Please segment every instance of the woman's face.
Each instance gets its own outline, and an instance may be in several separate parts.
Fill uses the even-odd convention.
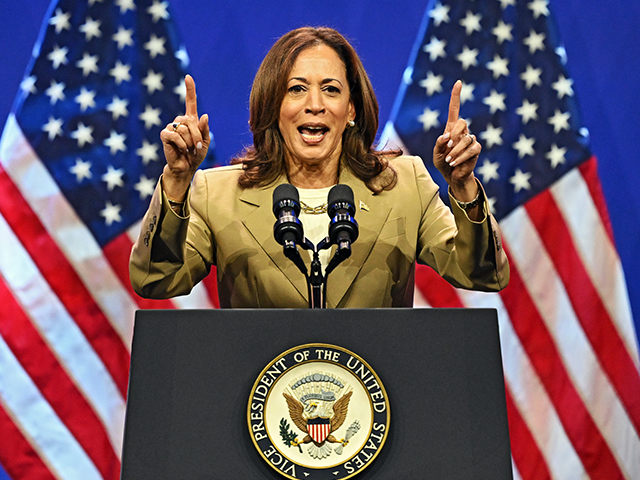
[[[286,160],[295,164],[303,163],[309,166],[319,166],[325,162],[339,162],[342,149],[342,136],[348,121],[355,119],[355,110],[350,98],[345,65],[337,54],[330,46],[321,45],[304,49],[298,56],[288,77],[287,91],[281,105],[279,119],[279,126],[286,148]]]

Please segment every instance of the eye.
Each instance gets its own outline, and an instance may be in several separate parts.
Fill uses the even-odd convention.
[[[304,87],[302,85],[298,84],[299,85],[294,85],[288,88],[288,92],[291,93],[301,93],[304,91]]]
[[[328,93],[334,94],[338,94],[341,92],[340,88],[334,85],[328,85],[323,89]]]

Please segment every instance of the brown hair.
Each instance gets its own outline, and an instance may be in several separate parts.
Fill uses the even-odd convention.
[[[253,135],[253,145],[245,149],[241,155],[233,159],[231,163],[243,163],[243,173],[238,181],[242,187],[264,186],[274,181],[286,170],[284,142],[278,127],[278,122],[282,100],[286,94],[287,78],[299,54],[305,49],[323,44],[333,48],[345,64],[351,99],[356,110],[355,127],[344,130],[342,142],[342,161],[375,193],[393,188],[396,182],[396,174],[388,163],[386,156],[399,156],[402,152],[398,150],[376,151],[373,146],[378,127],[378,103],[368,76],[355,50],[345,38],[334,29],[323,27],[317,28],[305,27],[288,32],[276,42],[265,57],[255,77],[250,97],[250,128]]]

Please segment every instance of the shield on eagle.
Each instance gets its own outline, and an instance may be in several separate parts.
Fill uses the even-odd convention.
[[[320,444],[326,440],[327,436],[331,433],[331,429],[330,418],[316,417],[314,418],[309,418],[307,422],[307,426],[308,432],[311,437],[316,443]]]

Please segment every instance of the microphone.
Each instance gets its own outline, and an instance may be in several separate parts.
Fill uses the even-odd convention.
[[[273,213],[277,219],[274,225],[274,236],[276,241],[283,246],[285,255],[290,258],[297,253],[297,249],[296,245],[303,242],[304,237],[302,224],[298,217],[300,210],[298,189],[290,184],[281,184],[273,191]]]
[[[355,242],[358,237],[359,231],[358,225],[353,217],[355,214],[354,198],[352,189],[348,185],[342,184],[338,184],[331,189],[328,195],[328,214],[331,219],[329,229],[329,236],[331,243],[337,245],[336,257],[340,258],[340,262],[351,255],[351,243]]]

